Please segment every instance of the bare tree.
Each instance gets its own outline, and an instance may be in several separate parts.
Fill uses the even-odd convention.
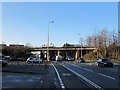
[[[91,36],[88,36],[86,40],[86,46],[88,47],[92,47],[93,45],[92,46],[92,41],[93,41]]]

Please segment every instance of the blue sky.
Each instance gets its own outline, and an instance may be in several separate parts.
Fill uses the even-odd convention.
[[[80,33],[84,39],[89,35],[91,35],[95,33],[98,33],[101,29],[106,28],[110,31],[114,31],[113,30],[117,31],[118,29],[118,3],[116,2],[102,2],[104,3],[96,2],[70,2],[57,2],[59,3],[51,2],[46,3],[40,2],[11,2],[5,3],[6,2],[2,3],[2,41],[3,41],[8,44],[13,44],[11,43],[18,44],[24,44],[29,43],[33,46],[40,46],[43,44],[47,44],[48,21],[53,20],[54,20],[54,23],[50,23],[50,29],[49,27],[50,33],[50,43],[52,43],[56,46],[61,46],[65,43],[79,43],[79,40],[80,36],[76,34]]]

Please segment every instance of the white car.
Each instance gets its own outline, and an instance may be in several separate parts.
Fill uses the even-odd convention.
[[[68,61],[73,61],[75,59],[73,57],[69,56],[67,56],[66,59]]]
[[[56,56],[56,61],[62,61],[62,56],[61,55],[57,56],[59,55]]]
[[[29,63],[42,63],[43,60],[39,58],[29,57],[26,62]]]

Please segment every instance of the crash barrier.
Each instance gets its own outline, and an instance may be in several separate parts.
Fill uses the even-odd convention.
[[[8,61],[8,65],[15,65],[20,66],[21,65],[28,66],[29,65],[30,66],[39,65],[39,66],[43,64],[46,64],[48,62],[44,61],[41,63],[42,62],[35,63],[33,62],[29,63],[25,61]]]

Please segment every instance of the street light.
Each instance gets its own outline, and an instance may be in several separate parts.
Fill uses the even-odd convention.
[[[48,37],[47,50],[47,61],[49,61],[49,25],[50,23],[54,23],[54,21],[48,21]]]
[[[80,39],[81,45],[81,59],[82,57],[82,38],[81,34],[77,34],[80,35]]]

